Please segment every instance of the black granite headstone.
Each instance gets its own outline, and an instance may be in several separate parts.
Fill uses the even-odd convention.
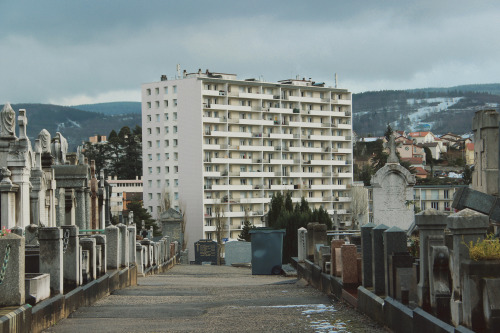
[[[361,227],[361,236],[362,258],[362,280],[364,288],[368,288],[373,286],[372,273],[372,240],[371,231],[376,225],[372,223],[368,223]]]
[[[389,227],[383,224],[381,224],[372,229],[372,278],[374,289],[375,294],[380,295],[384,295],[385,291],[385,278],[384,253],[384,249],[383,234]]]
[[[384,263],[383,263],[385,270],[385,295],[390,295],[391,288],[390,284],[392,273],[390,270],[389,263],[390,256],[395,253],[407,251],[407,237],[405,231],[397,227],[394,226],[383,232]],[[396,279],[394,277],[393,281]]]
[[[210,262],[213,264],[217,264],[217,249],[218,247],[216,242],[212,240],[207,239],[203,239],[194,243],[195,253],[195,263],[200,265],[205,262]]]

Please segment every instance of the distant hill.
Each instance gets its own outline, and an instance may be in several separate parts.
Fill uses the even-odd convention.
[[[87,111],[93,112],[102,113],[106,115],[131,114],[141,114],[141,102],[110,102],[108,103],[87,104],[72,106],[72,108]]]
[[[27,132],[29,138],[34,142],[41,130],[45,128],[49,131],[53,138],[58,131],[68,140],[69,147],[69,151],[75,151],[77,146],[84,141],[88,141],[89,136],[97,135],[108,135],[114,128],[117,132],[124,126],[128,126],[133,129],[137,125],[141,126],[141,117],[140,113],[120,115],[106,115],[102,113],[90,112],[69,107],[49,104],[12,104],[13,108],[17,113],[19,109],[26,109],[28,119]],[[0,108],[4,108],[2,104]]]
[[[372,135],[381,136],[389,123],[392,128],[407,131],[430,130],[436,134],[443,134],[450,132],[461,134],[470,132],[472,121],[475,111],[483,109],[494,109],[498,111],[500,104],[500,84],[483,84],[479,85],[466,85],[447,88],[431,88],[407,90],[375,91],[353,94],[353,129],[360,136]]]

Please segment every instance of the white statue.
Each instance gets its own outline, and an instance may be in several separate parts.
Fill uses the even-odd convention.
[[[6,103],[0,113],[1,124],[0,131],[0,136],[5,137],[10,137],[14,136],[15,138],[15,111],[14,111],[9,103]]]
[[[49,132],[45,129],[41,129],[43,130],[39,133],[38,138],[40,141],[40,146],[42,154],[44,153],[48,153],[51,154],[51,136]]]

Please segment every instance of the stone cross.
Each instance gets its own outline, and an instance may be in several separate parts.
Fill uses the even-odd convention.
[[[391,133],[387,146],[388,147],[390,151],[387,161],[387,163],[399,163],[399,160],[396,153],[396,146],[395,137],[394,133]]]
[[[26,110],[24,109],[20,109],[19,112],[18,120],[19,130],[19,138],[22,139],[27,139],[26,127],[28,123],[28,120],[26,116]]]

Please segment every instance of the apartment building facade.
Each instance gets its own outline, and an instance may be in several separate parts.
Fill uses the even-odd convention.
[[[155,218],[161,208],[162,193],[169,192],[172,207],[184,210],[187,221],[186,228],[190,244],[200,239],[216,239],[215,213],[220,210],[224,225],[223,238],[236,239],[246,218],[254,225],[261,226],[273,193],[290,191],[296,203],[304,196],[312,207],[322,207],[332,214],[336,212],[341,219],[349,219],[350,187],[352,183],[352,111],[351,94],[348,90],[333,88],[304,79],[283,80],[276,83],[253,80],[239,80],[235,74],[212,73],[208,71],[189,74],[185,72],[180,79],[168,80],[163,75],[161,81],[142,85],[142,103],[144,204]]]

